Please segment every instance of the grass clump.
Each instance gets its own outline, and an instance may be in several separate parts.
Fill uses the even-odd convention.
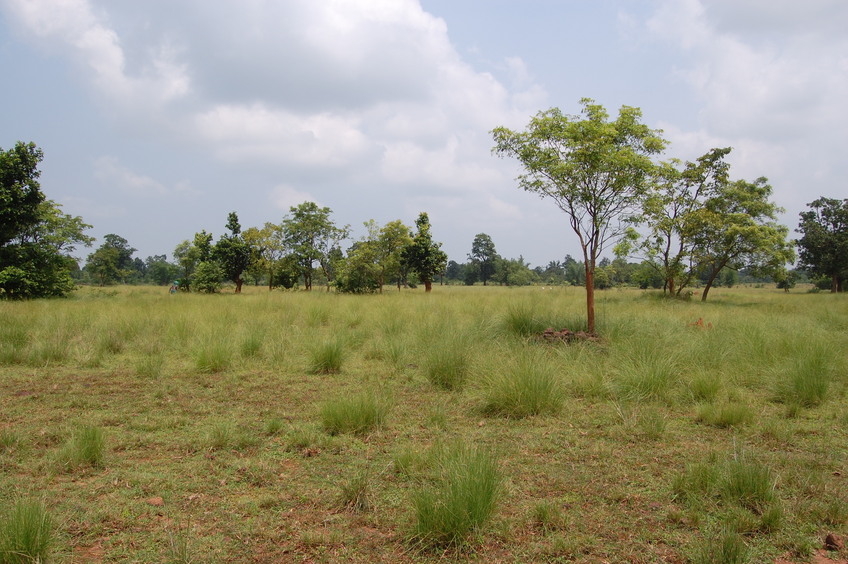
[[[342,342],[338,340],[328,340],[320,343],[312,348],[309,352],[309,371],[314,374],[335,374],[340,372],[344,356],[344,348]]]
[[[711,426],[723,428],[739,427],[750,422],[753,418],[753,414],[749,406],[737,403],[730,403],[721,405],[707,404],[703,404],[698,408],[696,418],[698,421]]]
[[[433,385],[445,390],[457,390],[462,388],[466,381],[469,370],[469,352],[463,339],[458,338],[435,343],[427,350],[424,362],[424,374]]]
[[[340,505],[355,512],[367,512],[371,507],[371,503],[369,497],[369,476],[367,471],[362,471],[341,483],[341,490],[338,500]]]
[[[719,533],[704,539],[691,561],[695,564],[743,564],[749,560],[749,550],[741,535],[734,531],[725,529]]]
[[[807,354],[796,360],[789,374],[781,380],[777,386],[776,395],[776,400],[787,405],[809,408],[819,406],[827,397],[830,378],[830,355],[822,353],[818,354]]]
[[[356,396],[335,399],[327,402],[321,407],[320,416],[324,430],[331,435],[336,435],[344,433],[364,434],[382,425],[387,415],[389,408],[389,402],[380,398],[374,393],[363,393]]]
[[[21,564],[48,561],[52,545],[54,544],[54,524],[43,503],[35,501],[18,499],[0,518],[0,564]]]
[[[542,355],[524,354],[511,367],[502,372],[498,372],[488,378],[483,412],[492,415],[499,415],[512,418],[520,418],[544,414],[556,414],[563,404],[564,392],[553,366]]]
[[[531,521],[534,527],[547,534],[555,531],[564,529],[566,524],[566,519],[559,507],[555,504],[549,501],[542,501],[537,503],[532,507],[531,514]]]
[[[98,467],[102,466],[105,453],[105,435],[101,428],[90,426],[85,426],[76,431],[60,451],[58,457],[59,464],[66,470],[71,471],[81,467]]]
[[[501,476],[496,460],[491,454],[472,446],[460,444],[441,451],[437,463],[437,473],[435,482],[424,486],[413,493],[412,501],[415,513],[413,536],[416,540],[428,546],[441,547],[459,546],[465,542],[470,534],[484,525],[492,516],[501,492]]]
[[[232,359],[232,352],[229,346],[225,341],[219,340],[210,340],[200,345],[195,356],[195,366],[199,372],[215,374],[225,371],[230,367]]]

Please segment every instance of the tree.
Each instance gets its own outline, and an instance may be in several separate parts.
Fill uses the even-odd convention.
[[[241,227],[236,213],[231,211],[228,215],[227,229],[231,232],[222,236],[214,247],[213,256],[220,264],[224,277],[235,283],[235,293],[241,293],[243,282],[242,274],[249,268],[253,259],[253,254],[249,245],[241,235]]]
[[[653,266],[664,280],[664,290],[671,295],[679,295],[695,276],[692,260],[696,236],[700,227],[697,220],[699,211],[708,199],[719,195],[722,187],[727,183],[729,166],[724,159],[731,148],[715,148],[698,158],[695,163],[687,162],[682,165],[677,159],[664,163],[657,169],[656,179],[644,203],[642,219],[648,224],[649,232],[639,245],[649,264]]]
[[[808,204],[811,209],[800,214],[801,220],[797,231],[803,235],[797,242],[799,249],[799,262],[801,267],[815,274],[831,279],[831,292],[844,292],[843,283],[848,275],[848,199],[841,200],[822,197]]]
[[[495,143],[494,154],[517,158],[525,170],[518,178],[519,186],[544,198],[551,198],[568,217],[571,228],[579,238],[584,260],[588,331],[595,332],[594,289],[594,275],[597,260],[605,246],[621,238],[627,226],[635,221],[634,213],[641,203],[647,180],[654,169],[650,156],[661,151],[665,144],[659,133],[640,123],[641,110],[623,105],[616,120],[611,122],[605,108],[589,99],[582,99],[582,117],[565,115],[557,108],[536,114],[524,132],[515,132],[501,126],[492,131]]]
[[[399,292],[405,275],[403,259],[403,250],[414,242],[410,234],[410,228],[398,219],[388,223],[380,229],[377,238],[377,250],[376,261],[379,268],[379,291],[382,292],[382,286],[389,280],[395,279]]]
[[[0,148],[0,246],[4,246],[26,230],[39,223],[40,219],[39,206],[45,199],[38,181],[40,174],[38,167],[43,158],[43,152],[33,143],[18,142],[15,147],[6,151]]]
[[[33,143],[26,144],[19,141],[14,148],[7,151],[0,150],[0,299],[21,299],[65,296],[75,288],[70,273],[80,268],[72,254],[78,244],[90,246],[93,239],[83,232],[91,227],[79,217],[62,213],[60,205],[46,198],[40,190],[38,165],[44,155]]]
[[[416,231],[412,238],[412,244],[405,247],[402,252],[403,262],[407,264],[411,270],[417,274],[419,281],[425,285],[425,291],[429,293],[432,289],[432,282],[435,276],[446,269],[447,261],[447,256],[441,249],[441,244],[432,240],[429,218],[427,212],[421,212],[416,222]]]
[[[134,271],[134,264],[132,256],[136,249],[130,247],[127,240],[115,234],[108,234],[104,236],[104,243],[88,257],[85,269],[98,280],[101,286],[118,282],[126,282],[128,278]]]
[[[498,256],[493,242],[490,236],[484,233],[477,234],[472,243],[471,253],[468,256],[469,260],[475,265],[480,281],[481,279],[485,287],[488,281],[495,273]]]
[[[167,254],[149,256],[145,259],[146,275],[147,281],[159,285],[167,285],[171,283],[179,277],[180,269],[179,267],[167,261]]]
[[[720,272],[727,267],[736,270],[744,267],[760,274],[778,273],[796,257],[791,243],[787,240],[788,228],[775,222],[776,216],[782,210],[769,200],[772,190],[765,177],[761,177],[753,182],[739,180],[721,185],[714,196],[705,202],[704,206],[693,213],[692,221],[693,237],[693,261],[705,274],[706,282],[701,299],[705,301]]]
[[[312,272],[317,261],[328,281],[328,291],[332,276],[330,265],[331,252],[342,240],[346,239],[349,233],[349,226],[337,227],[330,218],[332,211],[329,207],[319,208],[315,202],[305,202],[299,205],[291,207],[289,216],[284,219],[281,225],[285,245],[291,252],[300,267],[306,290],[312,290]]]

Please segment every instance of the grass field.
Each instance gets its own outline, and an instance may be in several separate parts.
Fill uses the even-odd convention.
[[[545,343],[532,336],[548,327],[582,329],[585,297],[581,288],[436,287],[430,296],[419,290],[371,296],[273,292],[249,287],[244,295],[170,295],[159,287],[83,288],[73,299],[0,304],[0,532],[10,540],[31,521],[47,527],[45,554],[57,562],[376,562],[466,560],[485,562],[773,562],[777,557],[805,562],[821,547],[826,533],[848,534],[848,296],[758,289],[713,290],[708,303],[665,300],[634,289],[598,293],[599,342]],[[0,539],[0,562],[16,562],[10,542]]]

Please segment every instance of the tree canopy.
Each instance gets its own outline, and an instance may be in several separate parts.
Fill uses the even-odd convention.
[[[43,157],[43,152],[32,143],[19,142],[6,152],[0,147],[0,299],[20,299],[65,296],[75,287],[70,272],[79,268],[71,253],[81,244],[89,247],[93,239],[84,233],[90,226],[79,217],[62,213],[60,204],[46,199],[40,188],[38,166]]]
[[[808,204],[809,210],[801,213],[798,231],[802,236],[798,241],[800,266],[815,274],[831,278],[831,292],[842,292],[844,280],[848,277],[848,199],[841,200],[822,197]]]
[[[616,120],[611,121],[604,107],[585,97],[582,101],[582,116],[565,115],[556,107],[541,113],[532,118],[526,130],[520,133],[500,126],[492,131],[495,142],[494,153],[499,156],[517,158],[525,171],[517,178],[522,189],[552,200],[567,215],[570,226],[577,236],[584,256],[588,331],[595,332],[594,279],[596,263],[606,245],[623,237],[627,226],[634,221],[654,166],[651,156],[661,151],[666,144],[658,132],[641,123],[641,109],[623,105]]]

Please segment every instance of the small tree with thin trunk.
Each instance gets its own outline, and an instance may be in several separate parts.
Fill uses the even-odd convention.
[[[582,99],[582,116],[568,116],[556,108],[537,114],[530,122],[526,131],[516,132],[500,126],[492,131],[496,144],[492,151],[499,156],[515,157],[522,165],[525,173],[518,177],[520,187],[544,198],[551,198],[568,217],[572,229],[578,236],[584,258],[588,332],[595,332],[594,291],[594,275],[597,260],[605,246],[621,238],[634,217],[642,198],[647,180],[655,167],[650,156],[661,151],[665,144],[658,131],[641,124],[641,109],[626,106],[622,107],[616,120],[612,121],[604,108],[590,99]]]
[[[425,285],[425,291],[429,293],[432,289],[432,282],[435,276],[446,269],[447,261],[447,255],[440,249],[441,243],[433,242],[430,230],[429,218],[427,212],[421,212],[416,222],[416,232],[412,239],[412,243],[404,248],[402,253],[403,261],[413,271],[418,275],[419,281]]]

